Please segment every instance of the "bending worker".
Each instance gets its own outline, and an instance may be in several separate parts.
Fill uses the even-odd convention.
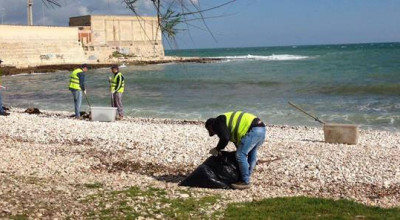
[[[71,73],[70,78],[69,89],[72,93],[74,101],[75,117],[75,118],[79,119],[80,117],[80,109],[82,101],[82,90],[86,95],[85,82],[85,74],[88,70],[88,64],[84,64],[80,66],[82,67],[76,69]]]
[[[217,146],[209,151],[210,153],[215,156],[226,147],[229,141],[233,142],[237,148],[236,155],[242,180],[231,185],[232,188],[237,189],[245,189],[250,187],[250,177],[257,161],[257,150],[264,143],[266,130],[265,124],[258,118],[252,114],[239,111],[234,112],[228,112],[218,116],[217,118],[211,118],[207,120],[205,126],[208,131],[210,136],[217,135],[220,139]]]
[[[118,115],[117,119],[122,120],[124,116],[123,106],[122,101],[122,95],[124,91],[124,86],[125,82],[124,81],[124,77],[120,71],[119,73],[119,67],[116,65],[111,67],[111,71],[114,75],[113,77],[109,79],[111,88],[110,88],[112,95],[112,107],[117,107]]]

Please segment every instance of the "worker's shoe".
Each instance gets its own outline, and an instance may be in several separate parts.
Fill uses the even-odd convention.
[[[239,182],[238,182],[231,184],[231,186],[233,189],[237,189],[241,190],[250,188],[250,183],[248,184],[242,181],[241,181]]]
[[[118,116],[117,115],[116,120],[123,120],[123,116]]]

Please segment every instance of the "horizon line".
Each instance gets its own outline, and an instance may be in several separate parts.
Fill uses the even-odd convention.
[[[400,43],[400,41],[396,42],[389,41],[385,42],[384,41],[382,42],[376,42],[348,43],[336,43],[316,44],[300,44],[295,45],[293,44],[289,45],[285,45],[265,46],[249,46],[229,47],[216,47],[192,48],[184,48],[180,49],[178,48],[174,49],[168,48],[170,49],[165,49],[165,51],[172,50],[198,50],[217,49],[229,49],[252,48],[266,48],[271,47],[269,48],[276,47],[297,47],[316,46],[328,46],[335,45],[333,46],[342,45],[348,45],[367,44],[396,44]]]

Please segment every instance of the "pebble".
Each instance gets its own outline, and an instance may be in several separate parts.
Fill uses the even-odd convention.
[[[165,119],[135,118],[127,117],[122,121],[111,123],[74,120],[68,117],[72,113],[64,112],[46,112],[41,115],[29,115],[18,109],[14,109],[9,117],[0,117],[0,123],[4,129],[0,129],[0,155],[8,160],[0,160],[0,178],[12,175],[29,178],[29,184],[18,184],[18,187],[27,192],[40,186],[43,192],[49,192],[56,189],[70,196],[74,194],[74,186],[87,184],[100,183],[107,189],[118,190],[132,186],[145,187],[156,187],[165,189],[177,198],[189,198],[190,194],[175,192],[181,188],[175,183],[168,183],[156,177],[187,175],[209,157],[208,151],[218,143],[218,137],[209,137],[201,121],[186,122],[179,120]],[[208,192],[220,195],[230,202],[241,201],[252,201],[265,198],[302,195],[337,199],[342,197],[358,201],[364,204],[385,207],[400,206],[400,132],[361,130],[359,144],[354,146],[323,143],[323,132],[321,127],[288,126],[268,125],[266,141],[258,152],[258,159],[268,162],[258,164],[252,177],[252,189],[240,191],[229,190],[191,189],[184,188],[201,196]],[[1,195],[17,190],[13,184],[8,185],[0,181]],[[15,210],[8,203],[2,210]],[[231,151],[236,149],[231,143],[225,150]],[[97,193],[93,189],[81,197]],[[50,188],[50,184],[57,185]]]
[[[191,196],[187,194],[180,194],[179,197],[182,198],[188,198]]]

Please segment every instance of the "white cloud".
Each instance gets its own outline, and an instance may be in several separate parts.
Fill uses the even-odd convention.
[[[78,9],[79,14],[82,15],[86,15],[90,14],[88,8],[85,6],[79,6]]]
[[[61,7],[53,6],[55,7],[46,7],[42,8],[42,0],[34,0],[33,10],[34,24],[40,25],[44,24],[49,25],[57,25],[66,26],[68,25],[69,17],[91,14],[100,14],[133,15],[133,12],[128,9],[123,0],[59,0]],[[4,20],[4,23],[13,24],[26,24],[26,0],[0,0],[0,9],[4,7],[5,15],[3,16]],[[138,14],[146,16],[155,16],[155,11],[154,6],[151,0],[139,0],[136,5]],[[187,3],[189,7],[191,1],[192,2],[198,5],[199,0],[179,0]],[[164,3],[166,4],[176,0],[163,0]],[[0,15],[4,13],[0,10]]]

